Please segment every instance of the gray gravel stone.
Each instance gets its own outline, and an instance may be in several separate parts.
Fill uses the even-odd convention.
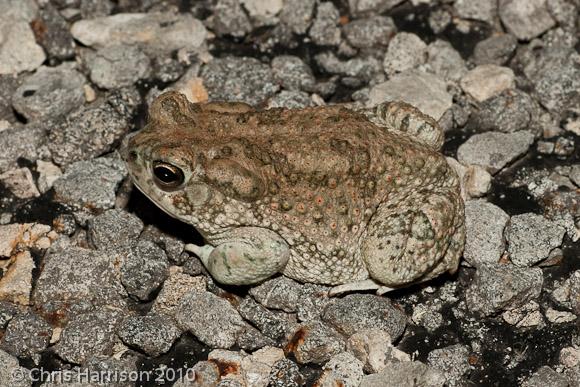
[[[504,237],[504,229],[509,220],[509,216],[500,208],[495,205],[484,200],[472,200],[466,202],[465,206],[466,230],[466,239],[464,257],[472,266],[478,267],[484,264],[494,264],[498,262],[505,250],[506,243]]]
[[[67,165],[76,161],[94,158],[112,150],[115,143],[120,141],[129,129],[131,118],[142,99],[135,88],[125,88],[113,92],[103,99],[74,112],[51,128],[49,135],[49,146],[55,163],[59,165]]]
[[[99,87],[105,89],[114,89],[132,85],[139,80],[147,78],[151,72],[151,67],[149,58],[138,46],[121,45],[103,47],[95,52],[87,50],[84,56],[84,61],[89,73],[90,79]]]
[[[137,348],[150,356],[155,357],[167,352],[171,347],[174,341],[180,336],[181,332],[175,325],[172,319],[167,316],[154,314],[155,315],[137,316],[132,316],[127,318],[121,323],[117,329],[117,334],[126,345]]]
[[[247,324],[244,329],[239,335],[236,342],[237,346],[241,349],[251,352],[266,346],[274,346],[276,345],[275,341],[263,335],[260,331],[249,324]]]
[[[402,334],[405,328],[406,322],[406,316],[402,311],[394,306],[388,298],[373,295],[363,294],[350,294],[341,299],[337,299],[326,307],[323,314],[323,320],[334,327],[346,336],[350,336],[358,331],[365,329],[380,329],[389,333],[393,340],[397,340]]]
[[[87,375],[89,371],[94,374],[99,373],[99,375],[103,375],[101,383],[97,386],[118,387],[133,387],[135,383],[128,380],[124,381],[119,375],[137,375],[137,364],[140,364],[139,359],[135,353],[129,352],[121,355],[121,358],[100,355],[90,356],[79,370]],[[54,386],[43,385],[43,387],[52,387]],[[81,386],[72,386],[75,387],[86,387],[83,385]],[[70,383],[64,385],[70,387]],[[92,384],[91,387],[96,385]]]
[[[194,290],[184,295],[179,303],[175,312],[175,318],[179,327],[190,332],[205,344],[215,348],[231,348],[235,343],[237,338],[244,328],[244,323],[241,317],[234,307],[226,300],[206,291],[198,291]]]
[[[529,130],[533,132],[537,132],[541,129],[540,120],[541,109],[537,102],[528,94],[517,89],[508,89],[493,97],[492,97],[481,103],[471,116],[473,120],[473,127],[478,131],[497,131],[507,133],[511,133],[523,130]]]
[[[9,75],[0,75],[0,120],[5,120],[9,122],[13,123],[17,121],[13,111],[12,102],[12,96],[21,83],[22,83],[23,77],[16,77]]]
[[[323,45],[336,46],[340,44],[341,40],[341,32],[337,25],[340,17],[339,11],[332,2],[328,1],[319,3],[317,7],[316,17],[309,31],[309,35],[313,42],[318,45]]]
[[[57,311],[66,318],[67,308],[78,308],[82,310],[89,310],[94,307],[107,305],[124,307],[126,293],[120,281],[118,271],[118,262],[123,258],[112,251],[98,251],[69,246],[64,250],[49,251],[45,257],[43,267],[33,292],[33,302],[42,308],[45,313],[53,313]]]
[[[372,17],[354,20],[343,26],[343,33],[348,41],[353,47],[360,48],[368,48],[378,46],[387,46],[397,31],[396,26],[392,18],[384,16],[372,16]]]
[[[282,9],[280,13],[280,21],[284,24],[290,27],[291,31],[297,34],[305,34],[310,26],[314,16],[314,12],[315,0],[296,0],[292,1],[285,1]]]
[[[487,64],[504,65],[511,59],[517,47],[517,38],[510,34],[503,34],[499,35],[494,35],[477,43],[473,52],[473,62],[478,65]]]
[[[146,52],[157,55],[183,49],[194,51],[200,48],[207,36],[207,32],[202,23],[191,15],[186,13],[175,14],[171,13],[119,13],[114,15],[87,20],[81,20],[73,24],[71,30],[72,36],[84,45],[97,48],[116,45],[140,45]]]
[[[291,90],[297,90],[312,91],[315,86],[316,80],[309,66],[299,57],[291,55],[282,55],[274,58],[271,63],[272,70],[274,78],[284,89]]]
[[[49,4],[44,4],[39,14],[39,18],[34,20],[31,25],[35,34],[36,40],[45,50],[51,60],[66,60],[74,57],[75,53],[75,44],[67,22],[55,8]]]
[[[367,106],[371,107],[383,102],[400,100],[408,103],[416,107],[436,120],[439,120],[445,111],[452,106],[452,97],[447,91],[447,86],[445,82],[436,75],[430,74],[417,70],[409,70],[394,76],[386,82],[378,84],[371,89]]]
[[[476,272],[474,278],[466,292],[466,300],[468,308],[473,312],[483,316],[490,316],[502,311],[520,307],[539,296],[542,288],[543,280],[542,270],[538,268],[524,268],[511,265],[495,265],[493,266],[485,265],[479,267]]]
[[[364,375],[363,370],[363,363],[355,357],[350,352],[342,352],[332,357],[323,367],[324,373],[318,381],[317,383],[321,386],[343,386],[347,387],[354,386],[359,386]]]
[[[456,0],[454,3],[454,8],[456,9],[458,16],[464,19],[470,19],[482,21],[492,24],[497,14],[498,9],[497,0]]]
[[[238,310],[241,316],[248,321],[254,326],[258,328],[265,336],[279,342],[283,340],[292,330],[293,326],[287,317],[281,312],[275,313],[262,306],[249,297],[245,297],[240,303]]]
[[[430,12],[428,21],[430,29],[436,34],[440,34],[448,27],[452,20],[452,16],[449,10],[440,8],[439,9],[435,9]]]
[[[569,383],[565,376],[555,371],[549,366],[543,366],[532,375],[522,383],[522,387],[543,387],[547,386],[554,387],[573,387]]]
[[[213,29],[217,36],[221,37],[227,35],[239,38],[243,37],[253,29],[249,19],[238,0],[219,0],[215,6],[214,10]]]
[[[552,0],[550,1],[546,1],[546,5],[548,10],[553,18],[557,21],[558,25],[562,27],[567,30],[575,31],[577,27],[576,25],[577,21],[578,9],[580,5],[578,2],[574,3],[573,1],[559,0]]]
[[[397,5],[403,2],[405,0],[348,0],[349,9],[353,14],[357,15],[371,13],[383,13],[391,9]]]
[[[448,347],[433,350],[428,355],[427,363],[432,367],[441,371],[445,375],[450,386],[461,386],[463,377],[467,377],[471,369],[469,362],[470,351],[467,347],[460,344],[456,344]]]
[[[4,329],[10,320],[16,316],[19,312],[17,307],[13,304],[5,301],[0,301],[0,329]]]
[[[141,238],[152,241],[164,249],[169,259],[173,262],[180,264],[184,264],[184,257],[188,261],[195,261],[199,262],[199,260],[190,259],[186,253],[185,257],[183,254],[185,243],[179,239],[169,234],[163,232],[153,225],[147,225],[141,234]]]
[[[391,40],[388,46],[383,63],[385,72],[390,76],[403,71],[415,68],[425,63],[427,58],[427,46],[416,34],[405,32],[398,32]]]
[[[239,101],[247,103],[254,106],[258,105],[274,94],[279,88],[273,76],[272,71],[268,65],[262,63],[256,59],[247,57],[228,57],[224,58],[215,58],[201,69],[201,75],[211,100],[224,101]]]
[[[0,15],[8,19],[17,20],[22,20],[28,22],[30,22],[37,17],[39,8],[35,0],[0,0]]]
[[[39,359],[39,353],[48,347],[50,338],[52,334],[52,328],[45,320],[33,313],[27,313],[16,316],[10,321],[0,342],[0,348],[10,353],[15,356],[25,358],[32,358],[37,364]]]
[[[20,378],[20,375],[28,375],[29,370],[23,367],[19,367],[19,360],[15,357],[4,351],[0,349],[0,385],[4,386],[17,387],[28,387],[32,386],[32,380],[24,379]]]
[[[114,9],[114,4],[109,0],[80,0],[80,11],[82,19],[92,19],[100,17],[104,17],[110,15]]]
[[[25,71],[32,71],[39,67],[45,61],[46,56],[42,47],[37,44],[32,30],[28,22],[20,19],[16,19],[2,15],[0,18],[0,25],[2,25],[2,29],[0,29],[0,75],[5,74],[16,74]]]
[[[453,47],[449,42],[437,39],[427,47],[427,69],[442,78],[454,81],[458,81],[467,72],[467,68],[465,62],[461,56]]]
[[[526,130],[513,133],[488,132],[471,136],[467,141],[460,146],[457,153],[458,161],[464,164],[472,164],[479,165],[487,169],[490,173],[494,174],[523,154],[528,150],[534,139],[534,135]]]
[[[293,353],[298,363],[303,364],[312,363],[321,365],[329,361],[331,357],[339,353],[343,352],[346,344],[344,338],[333,328],[316,319],[300,326],[290,339],[289,343],[286,346],[286,350]]]
[[[343,83],[347,78],[353,81],[358,81],[358,85],[365,83],[378,76],[383,74],[382,62],[377,58],[373,56],[360,56],[344,61],[340,60],[333,52],[324,52],[315,56],[316,61],[327,73],[343,75]]]
[[[545,259],[549,256],[550,252],[561,245],[566,229],[560,225],[545,218],[541,215],[530,213],[517,215],[512,217],[506,230],[506,236],[508,243],[508,251],[510,255],[510,259],[516,266],[531,266]]]
[[[32,75],[24,80],[20,87],[16,90],[12,98],[14,108],[28,120],[39,120],[48,117],[55,117],[66,114],[79,107],[84,103],[84,95],[83,86],[86,82],[85,77],[75,69],[74,63],[66,62],[57,67],[48,67],[42,66]]]
[[[574,49],[563,47],[553,47],[533,51],[534,56],[530,62],[525,65],[523,70],[528,79],[532,82],[542,105],[546,107],[550,112],[556,115],[560,115],[572,106],[580,106],[580,65],[580,55]]]
[[[168,276],[169,262],[163,249],[162,249],[153,242],[145,240],[140,240],[131,249],[121,267],[121,280],[127,291],[131,296],[141,301],[146,301],[150,300],[152,294],[158,289]]]
[[[267,105],[267,109],[273,108],[277,108],[298,109],[302,108],[315,106],[313,101],[309,94],[299,91],[291,91],[283,90],[277,94],[273,97],[268,100]]]
[[[285,276],[281,276],[266,281],[258,286],[251,288],[249,292],[259,303],[268,308],[273,309],[279,309],[289,313],[296,312],[298,302],[302,295],[302,285],[295,281]]]
[[[104,210],[113,208],[116,199],[115,192],[119,184],[125,177],[127,172],[124,164],[121,160],[110,158],[100,158],[96,159],[77,162],[69,166],[61,177],[55,181],[53,187],[56,194],[56,200],[69,205],[76,209],[87,209],[93,211]]]
[[[23,127],[15,127],[0,131],[0,149],[3,149],[0,153],[0,174],[10,169],[18,167],[17,159],[21,157],[31,161],[34,161],[41,158],[48,158],[50,155],[47,145],[47,138],[45,130],[42,126],[33,124]]]
[[[276,362],[272,367],[270,374],[268,386],[271,387],[299,387],[304,385],[304,376],[300,372],[298,365],[290,359],[283,359]]]
[[[90,358],[99,355],[111,356],[113,353],[113,347],[116,341],[115,329],[120,323],[123,317],[122,310],[110,308],[105,308],[95,311],[73,316],[62,332],[59,342],[54,346],[56,354],[66,361],[78,364],[82,364]]]
[[[384,370],[378,373],[365,376],[361,382],[360,387],[399,387],[403,386],[440,387],[446,386],[446,379],[443,373],[424,364],[418,361],[412,362],[400,362],[388,364]]]
[[[117,249],[130,246],[137,240],[144,227],[143,222],[136,216],[125,211],[117,209],[110,209],[88,221],[88,236],[93,245],[98,249]]]
[[[499,0],[499,15],[502,22],[508,31],[521,40],[531,40],[554,26],[555,22],[548,10],[546,6],[546,0]]]
[[[300,321],[308,321],[320,319],[325,307],[332,301],[328,296],[329,287],[315,284],[302,284],[302,293],[297,306],[297,316]]]

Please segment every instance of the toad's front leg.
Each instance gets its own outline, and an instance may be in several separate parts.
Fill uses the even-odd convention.
[[[217,238],[212,238],[212,243],[216,247],[208,246],[186,245],[186,249],[196,254],[201,260],[214,279],[223,284],[240,285],[253,284],[267,279],[284,268],[290,256],[289,246],[278,234],[270,230],[257,227],[240,227],[222,234]]]

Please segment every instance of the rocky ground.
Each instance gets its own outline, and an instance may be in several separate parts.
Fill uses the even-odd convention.
[[[68,383],[38,376],[38,368],[80,376],[87,370],[125,373],[150,372],[150,381],[101,381],[104,386],[167,385],[184,386],[360,386],[579,386],[580,374],[580,289],[579,198],[580,73],[578,0],[210,0],[0,0],[0,386],[54,386]],[[459,273],[382,296],[366,293],[327,298],[327,288],[277,277],[255,287],[222,287],[212,281],[196,258],[183,251],[184,242],[202,242],[195,230],[168,217],[132,188],[116,150],[124,135],[143,126],[147,103],[166,88],[180,89],[193,101],[217,100],[244,101],[259,107],[296,107],[343,103],[369,106],[385,100],[403,99],[437,119],[448,134],[444,152],[463,174],[466,202],[467,244]],[[86,380],[76,386],[100,385]]]

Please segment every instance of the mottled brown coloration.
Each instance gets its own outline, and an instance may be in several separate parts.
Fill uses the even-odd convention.
[[[126,140],[125,153],[129,170],[137,186],[160,207],[173,216],[195,226],[207,240],[208,246],[195,250],[217,281],[236,284],[256,283],[279,271],[292,278],[305,282],[340,284],[371,278],[388,286],[401,286],[426,280],[447,271],[455,271],[464,245],[463,203],[459,195],[459,179],[438,150],[443,138],[437,123],[411,106],[401,103],[384,104],[359,113],[336,105],[298,110],[274,109],[259,112],[242,103],[191,104],[179,93],[169,92],[159,96],[150,109],[150,121],[144,129]],[[183,171],[183,180],[173,188],[162,187],[152,168],[154,162]]]

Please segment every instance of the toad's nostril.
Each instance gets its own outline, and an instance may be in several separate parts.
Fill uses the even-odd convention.
[[[133,151],[130,151],[128,155],[128,159],[130,162],[134,162],[137,161],[138,157],[138,153],[136,151],[132,150]]]

